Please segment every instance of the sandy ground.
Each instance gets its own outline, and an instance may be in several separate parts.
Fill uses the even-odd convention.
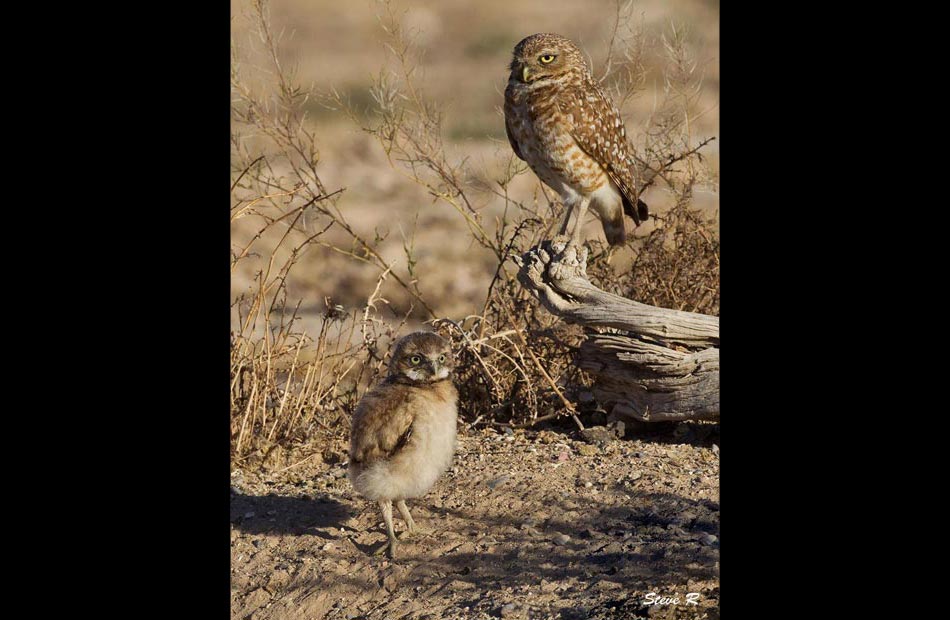
[[[356,495],[347,480],[345,462],[309,462],[273,475],[234,470],[230,482],[232,619],[286,619],[593,618],[719,618],[719,425],[682,424],[674,429],[636,439],[586,441],[576,432],[486,430],[460,434],[454,465],[424,498],[408,503],[415,520],[430,533],[402,542],[396,561],[371,553],[385,538],[379,508]],[[405,526],[396,516],[397,533]]]

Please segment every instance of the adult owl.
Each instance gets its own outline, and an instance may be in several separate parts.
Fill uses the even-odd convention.
[[[648,215],[647,205],[639,200],[634,171],[635,164],[627,141],[625,127],[617,109],[594,80],[580,49],[571,40],[556,34],[540,33],[524,38],[514,48],[504,106],[507,134],[512,148],[517,156],[526,162],[542,181],[558,193],[566,207],[559,233],[566,235],[571,212],[576,214],[570,242],[579,246],[584,215],[589,205],[600,217],[607,240],[612,245],[624,244],[626,237],[623,216],[626,212],[638,226]]]
[[[392,511],[394,503],[407,525],[403,537],[421,532],[412,517],[404,500],[424,496],[450,464],[455,451],[458,394],[451,378],[455,363],[449,342],[432,332],[416,332],[403,337],[395,345],[386,378],[360,400],[353,415],[348,476],[355,489],[365,498],[377,502],[385,521],[387,540],[377,551],[387,551],[394,558],[397,550]]]

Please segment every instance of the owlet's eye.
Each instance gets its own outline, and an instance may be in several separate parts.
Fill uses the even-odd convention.
[[[554,61],[555,57],[555,55],[547,54],[539,57],[539,61],[543,64],[548,64]]]
[[[438,359],[439,363],[444,363],[446,358],[447,357],[443,354],[441,355],[440,355]]]
[[[410,363],[413,365],[417,365],[421,363],[421,359],[418,355],[414,355],[409,358]]]

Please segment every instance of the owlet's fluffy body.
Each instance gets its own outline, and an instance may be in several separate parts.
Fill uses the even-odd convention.
[[[635,164],[627,140],[624,124],[617,109],[594,80],[579,48],[568,39],[556,34],[541,33],[527,37],[518,43],[514,49],[504,107],[507,134],[514,153],[526,162],[542,181],[559,194],[566,208],[559,233],[566,234],[571,213],[576,214],[571,240],[578,246],[585,212],[589,205],[600,217],[607,240],[612,245],[624,244],[626,237],[623,217],[625,212],[638,224],[648,217],[647,206],[639,199],[635,181]]]
[[[353,415],[350,447],[348,476],[355,489],[363,496],[378,503],[386,524],[388,541],[380,550],[388,550],[391,557],[395,556],[397,545],[392,519],[393,502],[405,521],[408,535],[418,531],[404,500],[424,496],[440,476],[450,465],[455,452],[458,394],[451,377],[455,362],[448,342],[435,333],[417,332],[401,338],[394,347],[387,377],[361,399]]]

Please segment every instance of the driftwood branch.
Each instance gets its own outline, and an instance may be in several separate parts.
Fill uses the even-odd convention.
[[[650,421],[698,419],[719,419],[719,317],[662,308],[640,303],[600,290],[588,281],[586,272],[587,250],[558,241],[547,242],[514,259],[519,266],[518,280],[540,300],[549,311],[569,322],[583,325],[588,328],[588,337],[579,350],[578,366],[594,377],[594,395],[600,403],[612,406],[611,417]]]

